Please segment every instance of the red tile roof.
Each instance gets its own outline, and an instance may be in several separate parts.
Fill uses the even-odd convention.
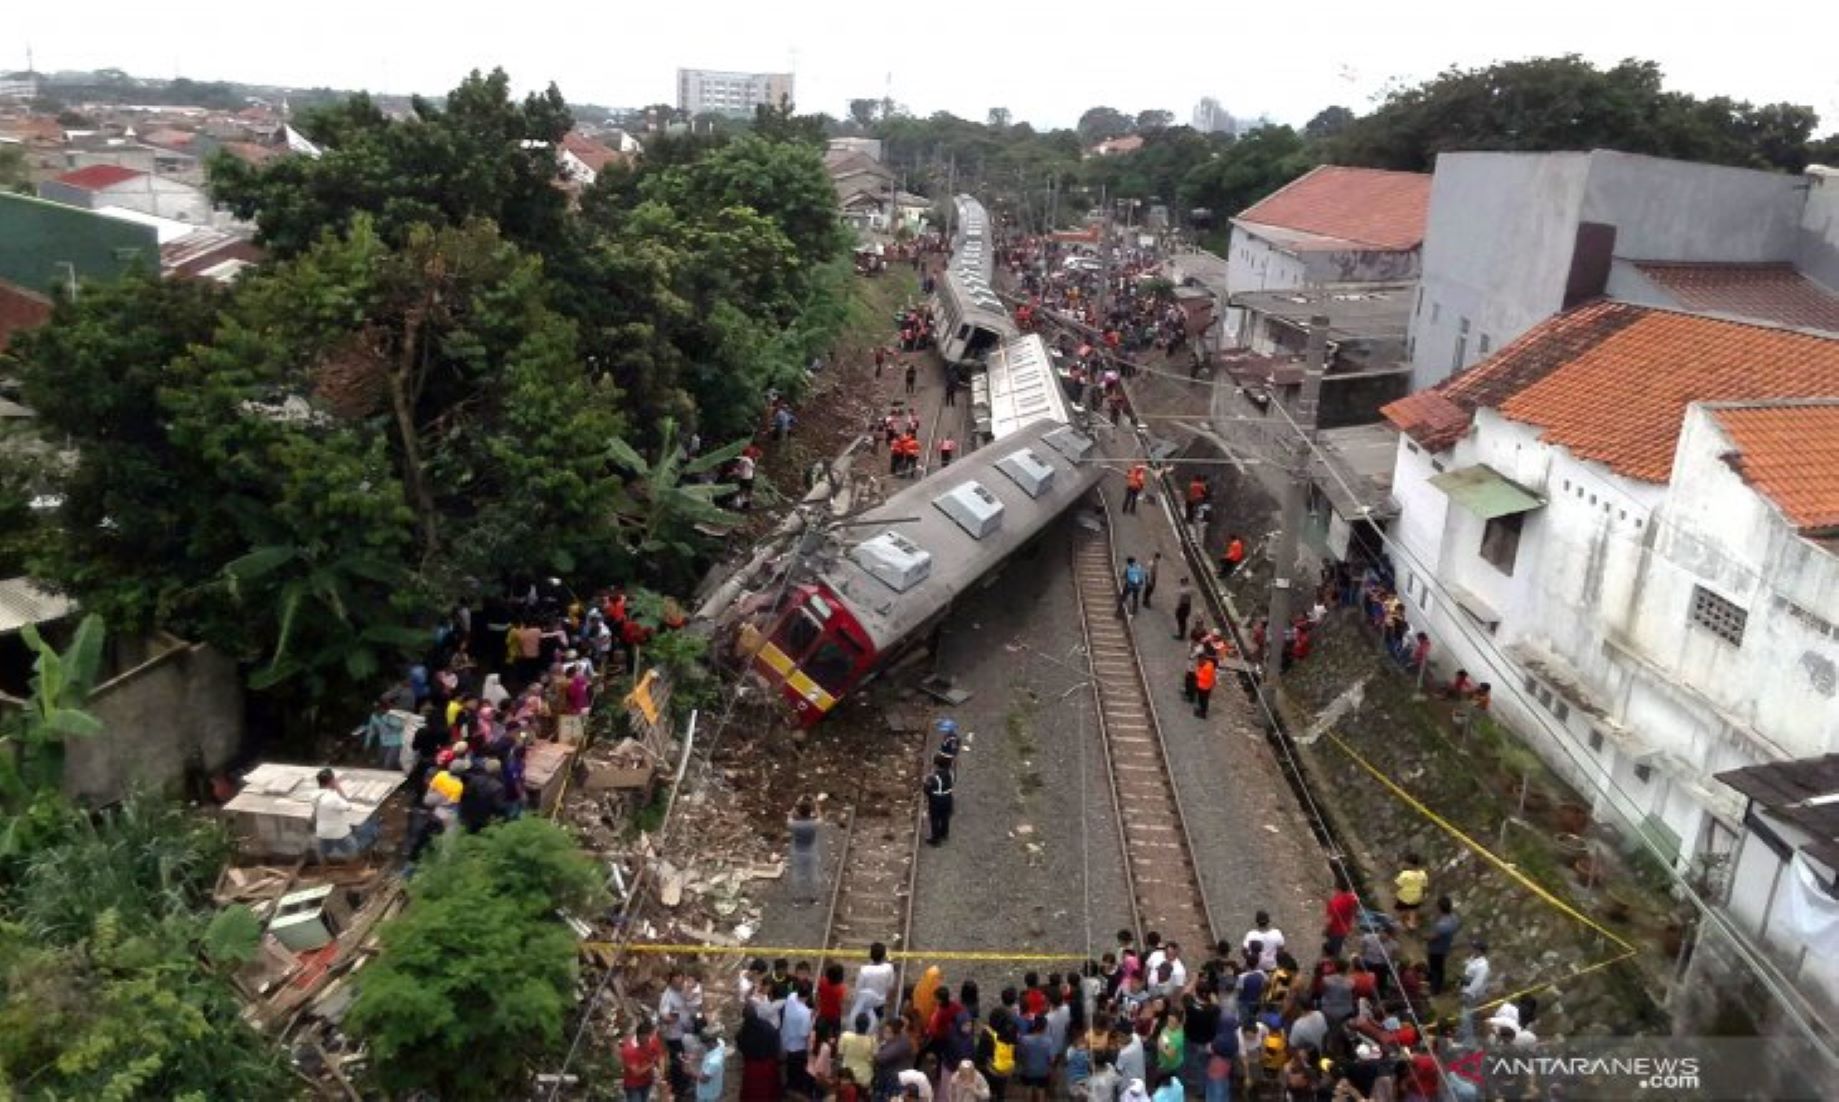
[[[1430,392],[1448,405],[1442,407],[1422,393],[1388,405],[1381,411],[1391,422],[1426,445],[1441,450],[1467,431],[1466,415],[1483,406],[1497,409],[1505,417],[1543,429],[1543,439],[1630,477],[1661,484],[1668,480],[1687,404],[1697,401],[1737,402],[1794,398],[1839,398],[1839,339],[1607,301],[1583,306],[1542,323],[1475,367],[1451,377]],[[1456,410],[1465,416],[1460,428],[1452,427]]]
[[[1644,276],[1670,294],[1685,309],[1751,318],[1794,327],[1839,331],[1839,297],[1811,281],[1786,263],[1675,263],[1637,262],[1635,266]]]
[[[222,143],[220,147],[224,152],[253,167],[260,167],[283,155],[285,150],[275,147],[249,142],[232,141]]]
[[[1716,408],[1714,415],[1737,449],[1731,463],[1744,480],[1775,503],[1790,523],[1805,534],[1830,534],[1839,531],[1839,401],[1799,403],[1773,403]]]
[[[66,173],[55,178],[56,182],[89,191],[101,190],[146,175],[138,171],[114,165],[98,164]]]
[[[0,279],[0,351],[4,351],[15,333],[37,326],[49,319],[53,309],[51,300],[45,296]]]
[[[1394,426],[1418,443],[1435,451],[1443,451],[1454,445],[1466,433],[1471,421],[1472,410],[1454,402],[1439,389],[1432,388],[1397,400],[1382,408],[1382,413]]]
[[[1288,229],[1380,249],[1412,249],[1422,244],[1426,226],[1432,177],[1427,174],[1322,165],[1238,214],[1237,220]]]
[[[576,131],[570,131],[563,136],[562,143],[563,147],[575,156],[592,172],[599,173],[609,164],[626,159],[624,155]]]

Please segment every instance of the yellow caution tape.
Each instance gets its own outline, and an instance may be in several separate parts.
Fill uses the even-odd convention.
[[[626,952],[775,957],[825,957],[835,959],[868,959],[867,949],[806,947],[798,946],[730,946],[694,943],[632,943],[622,947]],[[891,950],[886,954],[889,960],[1025,962],[1040,963],[1072,962],[1080,964],[1089,958],[1079,953],[1023,953],[1003,951],[943,950]],[[580,946],[585,952],[617,952],[623,949],[618,943],[589,941]]]
[[[1634,952],[1633,945],[1560,899],[1429,808],[1355,751],[1335,733],[1329,731],[1326,736],[1344,753],[1414,810],[1552,906],[1626,951]]]
[[[1339,736],[1331,731],[1326,735],[1340,750],[1415,811],[1492,864],[1556,909],[1613,943],[1623,951],[1614,956],[1579,968],[1561,978],[1538,983],[1476,1007],[1476,1013],[1483,1013],[1527,995],[1534,994],[1625,961],[1639,953],[1636,947],[1557,897],[1457,827],[1430,809],[1354,750]]]

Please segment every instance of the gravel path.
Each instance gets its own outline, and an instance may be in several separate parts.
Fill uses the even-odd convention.
[[[951,839],[941,848],[921,847],[913,942],[917,948],[1098,955],[1128,921],[1129,905],[1122,879],[1121,854],[1089,688],[1071,574],[1070,539],[1075,518],[1069,514],[1026,555],[1011,562],[993,583],[965,600],[947,624],[938,670],[974,696],[956,710],[934,703],[932,715],[950,715],[975,736],[960,765]],[[942,965],[951,981],[972,977],[987,985],[1012,982],[1027,970],[1057,971],[1072,964],[954,963]]]
[[[1251,925],[1255,911],[1266,909],[1294,943],[1306,946],[1313,943],[1329,885],[1328,864],[1262,732],[1254,702],[1240,691],[1234,678],[1222,677],[1212,699],[1209,719],[1199,719],[1179,695],[1186,668],[1186,643],[1172,638],[1176,582],[1187,570],[1173,529],[1159,505],[1142,504],[1134,515],[1112,513],[1119,555],[1134,555],[1143,562],[1159,549],[1163,558],[1154,608],[1133,621],[1138,648],[1160,717],[1165,749],[1180,790],[1190,836],[1219,935],[1236,941]],[[1108,476],[1102,488],[1113,507],[1123,497],[1122,473]],[[1106,443],[1120,454],[1135,441],[1120,433]],[[1196,615],[1204,615],[1204,605],[1196,599]]]

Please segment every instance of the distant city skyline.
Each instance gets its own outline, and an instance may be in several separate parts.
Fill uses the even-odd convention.
[[[247,5],[195,0],[183,14],[112,0],[77,7],[29,6],[9,14],[0,45],[0,70],[24,69],[29,46],[41,71],[119,68],[135,75],[439,95],[476,68],[504,67],[521,91],[556,83],[571,101],[629,108],[676,101],[678,67],[795,74],[801,111],[846,115],[849,99],[888,96],[922,116],[941,110],[980,121],[995,106],[1040,128],[1071,126],[1086,108],[1168,109],[1183,121],[1202,97],[1213,97],[1238,120],[1266,116],[1298,126],[1330,104],[1366,113],[1387,88],[1423,82],[1445,68],[1575,52],[1602,66],[1630,56],[1660,63],[1670,88],[1698,95],[1805,104],[1822,114],[1821,133],[1839,129],[1839,77],[1805,2],[1756,0],[1735,20],[1706,21],[1654,0],[1609,5],[1563,0],[1511,12],[1435,0],[1404,9],[1327,0],[1298,16],[1206,9],[1180,16],[1181,31],[1134,34],[1112,6],[1074,0],[1045,22],[1031,10],[946,0],[928,11],[926,49],[900,49],[902,29],[889,42],[856,4],[811,0],[790,10],[726,0],[709,0],[681,25],[655,20],[641,27],[617,8],[566,1],[508,18],[503,7],[473,0],[370,2],[326,0],[294,19],[253,18]]]

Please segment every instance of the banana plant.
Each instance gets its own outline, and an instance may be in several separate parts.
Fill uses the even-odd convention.
[[[684,479],[719,469],[742,453],[748,442],[744,439],[686,461],[677,446],[675,421],[667,419],[662,423],[657,461],[650,461],[617,436],[608,441],[609,457],[632,476],[623,502],[618,506],[618,519],[629,549],[644,557],[670,551],[686,562],[696,555],[699,538],[707,532],[725,532],[739,524],[740,517],[716,504],[717,500],[737,490],[733,484],[688,482]]]
[[[64,742],[72,738],[94,737],[104,729],[101,721],[83,709],[100,670],[105,627],[101,618],[91,613],[81,621],[68,647],[61,654],[30,624],[24,626],[20,635],[35,656],[29,693],[16,710],[6,716],[0,730],[0,795],[8,805],[15,807],[37,789],[58,783]]]
[[[428,645],[429,635],[396,622],[388,614],[388,595],[408,583],[407,572],[398,565],[369,555],[343,554],[325,560],[293,545],[270,545],[257,548],[225,565],[222,576],[234,600],[246,602],[253,584],[262,582],[264,599],[271,600],[275,623],[273,647],[265,664],[249,676],[249,687],[261,691],[298,677],[320,678],[336,667],[354,682],[364,683],[378,675],[388,657]],[[332,625],[332,631],[303,631],[305,622]]]

